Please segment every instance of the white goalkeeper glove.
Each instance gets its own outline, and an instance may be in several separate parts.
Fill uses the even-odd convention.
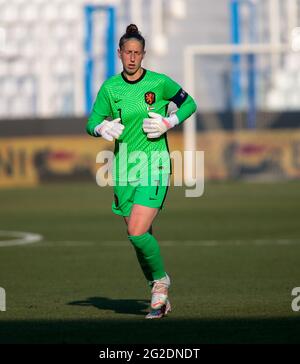
[[[149,112],[149,114],[150,118],[145,118],[143,122],[143,129],[146,134],[147,132],[147,137],[151,139],[160,137],[162,135],[170,129],[177,125],[179,122],[179,120],[176,114],[172,114],[168,117],[164,117],[159,114],[153,112]]]
[[[120,118],[118,118],[111,121],[105,120],[100,124],[95,127],[94,131],[95,135],[102,136],[105,140],[109,141],[113,141],[114,138],[117,139],[119,138],[125,128],[123,124],[120,124]]]

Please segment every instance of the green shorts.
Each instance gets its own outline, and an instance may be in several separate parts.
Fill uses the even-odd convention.
[[[133,204],[137,204],[153,208],[157,208],[162,209],[168,191],[169,181],[169,174],[165,174],[160,176],[159,180],[156,181],[154,185],[148,186],[143,186],[136,183],[132,184],[128,182],[128,186],[114,186],[114,200],[112,204],[112,210],[115,214],[123,216],[128,216],[130,215]]]

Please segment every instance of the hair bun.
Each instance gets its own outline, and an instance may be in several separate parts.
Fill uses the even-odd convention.
[[[135,34],[139,33],[138,27],[134,24],[131,24],[127,26],[126,31],[126,35]]]
[[[143,50],[145,49],[145,40],[138,28],[135,24],[129,24],[126,29],[126,33],[121,36],[119,43],[119,49],[122,49],[125,43],[126,42],[131,39],[134,39],[141,43]]]

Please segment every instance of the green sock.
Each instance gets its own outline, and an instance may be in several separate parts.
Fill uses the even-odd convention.
[[[135,246],[134,246],[138,260],[143,272],[146,279],[147,280],[151,283],[154,279],[150,268],[145,258],[144,257],[143,252]],[[152,236],[152,225],[148,231]]]
[[[156,239],[148,232],[144,234],[137,236],[127,236],[135,248],[140,265],[147,280],[156,280],[162,278],[166,275],[163,261],[162,257],[160,253],[160,248],[158,243]]]
[[[144,257],[143,253],[138,249],[134,246],[138,260],[143,272],[146,279],[146,280],[150,282],[154,280],[153,276],[152,275],[151,269],[150,269],[146,260]]]

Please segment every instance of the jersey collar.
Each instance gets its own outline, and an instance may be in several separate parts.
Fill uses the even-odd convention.
[[[143,68],[143,72],[142,74],[137,80],[131,81],[127,79],[123,72],[121,72],[121,75],[123,79],[126,83],[133,84],[135,84],[139,82],[145,77],[147,70]]]

